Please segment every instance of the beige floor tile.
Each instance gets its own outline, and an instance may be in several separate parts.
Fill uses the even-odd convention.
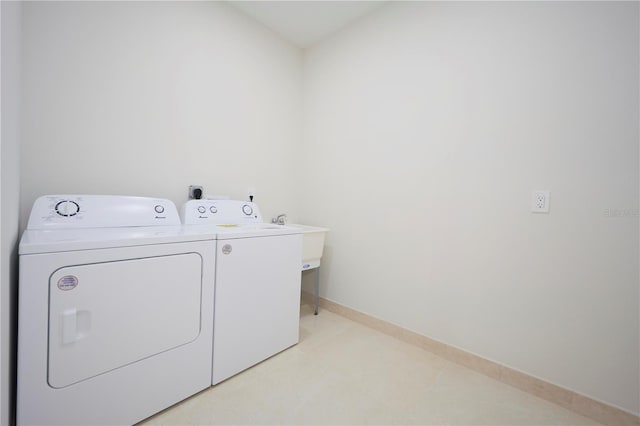
[[[301,309],[300,340],[299,344],[147,420],[145,425],[394,425],[593,425],[598,423],[464,367],[452,363],[424,350],[324,310],[316,317],[309,305],[303,305]]]
[[[435,417],[439,423],[455,425],[597,425],[598,423],[575,414],[563,408],[504,384],[464,367],[453,364],[449,364],[438,377],[437,381],[422,397],[422,404],[413,408],[414,418],[418,423],[424,416]]]

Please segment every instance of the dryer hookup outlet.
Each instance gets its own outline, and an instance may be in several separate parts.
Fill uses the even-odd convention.
[[[202,186],[190,185],[189,188],[189,199],[201,199],[203,195],[203,188]]]

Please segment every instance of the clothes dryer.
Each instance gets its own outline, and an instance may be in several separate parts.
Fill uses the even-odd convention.
[[[34,205],[19,247],[20,278],[19,289],[17,411],[17,425],[45,424],[50,425],[133,424],[211,385],[215,257],[215,242],[200,235],[185,235],[175,205],[167,200],[135,197],[54,195],[39,198]]]

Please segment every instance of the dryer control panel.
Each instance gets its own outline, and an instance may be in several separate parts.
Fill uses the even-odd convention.
[[[27,229],[57,229],[80,228],[129,227],[167,225],[180,225],[180,219],[174,203],[171,200],[141,197],[100,195],[48,195],[37,198],[31,211]]]
[[[193,225],[194,224],[233,224],[262,223],[263,221],[258,207],[255,203],[237,200],[190,200],[182,206],[180,217],[183,224]]]

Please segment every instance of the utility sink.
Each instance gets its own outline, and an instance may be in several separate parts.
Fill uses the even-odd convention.
[[[324,241],[326,234],[330,230],[327,228],[296,224],[287,224],[287,226],[300,228],[303,232],[303,252],[302,271],[313,269],[315,269],[314,298],[314,314],[318,316],[319,296],[319,271],[320,261],[323,254]]]
[[[296,224],[287,224],[287,226],[301,228],[303,231],[303,253],[302,270],[307,270],[316,268],[320,266],[320,261],[323,254],[323,251],[325,236],[329,229],[327,228]]]

